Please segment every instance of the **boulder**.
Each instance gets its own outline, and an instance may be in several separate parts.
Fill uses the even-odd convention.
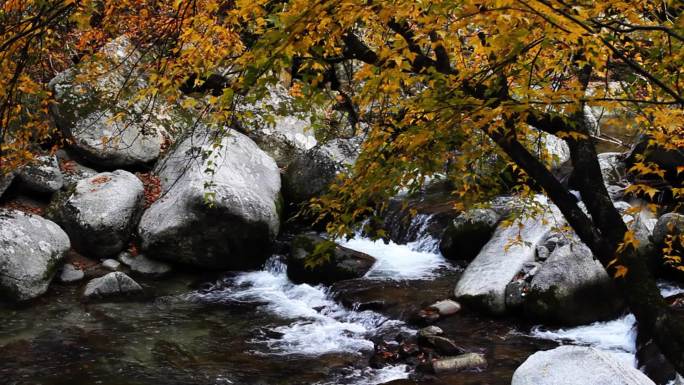
[[[442,236],[440,243],[440,250],[444,258],[470,261],[475,258],[482,248],[490,239],[501,217],[493,209],[472,209],[461,214],[449,224]]]
[[[13,171],[6,174],[4,176],[0,170],[0,199],[2,196],[12,183],[15,178],[16,174],[17,173]]]
[[[609,353],[603,352],[593,348],[576,346],[563,346],[550,350],[537,352],[530,356],[513,374],[511,385],[585,385],[590,384],[613,385],[655,385],[648,377],[636,369],[615,358]]]
[[[83,294],[85,298],[89,299],[98,298],[103,298],[121,295],[129,295],[141,293],[143,290],[140,285],[124,273],[120,272],[113,272],[104,276],[90,280],[86,286]]]
[[[214,140],[214,133],[207,127],[200,124],[193,133],[177,144],[160,163],[156,172],[161,181],[162,197],[150,206],[143,214],[138,229],[144,252],[149,258],[189,264],[205,268],[230,269],[245,269],[259,267],[270,254],[273,242],[279,231],[281,205],[280,190],[281,184],[279,170],[274,160],[265,153],[248,137],[232,129]]]
[[[355,162],[361,143],[361,138],[352,139],[336,139],[324,144],[320,144],[306,151],[296,155],[287,168],[284,177],[284,194],[286,201],[295,205],[321,195],[327,191],[328,187],[334,180],[338,172]]]
[[[366,254],[340,246],[315,234],[304,234],[298,236],[293,240],[291,250],[287,262],[287,275],[294,283],[325,284],[330,284],[338,281],[363,277],[368,272],[375,262],[374,258]],[[311,260],[319,261],[312,266],[306,264]]]
[[[138,97],[139,91],[147,86],[147,82],[137,65],[144,59],[132,42],[124,36],[107,43],[92,60],[88,60],[57,75],[50,83],[56,101],[51,110],[57,125],[69,140],[71,147],[90,162],[104,167],[113,168],[145,164],[156,160],[160,153],[164,134],[177,132],[192,125],[191,118],[176,106],[166,103],[163,99],[150,96]],[[80,81],[78,77],[87,74],[98,81]]]
[[[31,299],[39,296],[46,292],[51,281],[57,270],[59,263],[70,248],[70,242],[68,236],[57,224],[38,216],[14,210],[0,209],[0,296],[8,299],[21,301]]]
[[[118,257],[119,261],[128,266],[132,271],[140,274],[157,275],[161,275],[169,273],[171,270],[171,266],[163,262],[153,260],[141,254],[134,256],[127,252],[123,252]]]
[[[615,185],[624,180],[625,180],[627,173],[625,164],[623,160],[625,154],[614,152],[603,153],[598,154],[598,160],[605,185]]]
[[[506,310],[506,287],[522,269],[525,263],[534,261],[537,247],[545,238],[554,225],[562,222],[562,216],[555,206],[547,202],[546,198],[539,196],[538,200],[545,208],[544,213],[530,218],[518,218],[510,225],[500,224],[496,229],[492,237],[468,266],[457,283],[454,293],[456,298],[461,301],[496,314],[503,314]]]
[[[523,301],[525,315],[536,321],[546,321],[556,323],[575,325],[610,319],[618,315],[624,306],[621,296],[603,267],[598,261],[593,259],[592,253],[584,244],[577,242],[556,248],[532,279]]]
[[[105,172],[80,181],[72,188],[57,195],[48,209],[48,215],[61,225],[69,235],[73,243],[75,249],[84,254],[103,258],[116,255],[127,246],[131,232],[135,225],[135,221],[143,200],[144,190],[142,182],[134,175],[126,171],[119,170],[112,172]]]
[[[684,215],[671,212],[663,215],[658,219],[653,231],[652,237],[654,244],[660,246],[664,245],[667,235],[684,234]]]
[[[20,170],[18,176],[21,183],[26,189],[39,193],[53,193],[62,188],[64,183],[64,179],[59,167],[56,156],[50,155],[43,155],[37,157],[34,162],[27,165]]]
[[[64,150],[61,149],[56,152],[56,155],[62,175],[64,180],[63,189],[67,189],[79,181],[94,176],[99,172],[83,165],[74,159]]]

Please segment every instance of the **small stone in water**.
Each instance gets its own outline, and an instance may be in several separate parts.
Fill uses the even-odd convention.
[[[458,356],[439,359],[432,362],[432,372],[437,373],[450,372],[477,368],[486,366],[487,362],[483,354],[473,353],[467,353]]]
[[[60,276],[60,281],[66,283],[74,282],[84,279],[85,273],[81,270],[76,268],[74,265],[68,263],[63,266]]]
[[[116,271],[121,267],[121,263],[119,261],[112,259],[107,259],[102,262],[102,266],[107,269],[112,271]]]
[[[419,330],[418,335],[421,337],[433,336],[437,335],[441,335],[444,333],[442,329],[436,326],[428,326]]]
[[[447,316],[452,315],[460,311],[461,307],[459,303],[452,300],[444,300],[434,303],[428,307],[434,309],[439,313],[440,316]]]
[[[137,273],[155,275],[161,275],[169,273],[172,269],[169,264],[151,259],[142,254],[140,254],[134,257],[129,252],[123,252],[118,257],[119,261],[130,267],[131,270]]]

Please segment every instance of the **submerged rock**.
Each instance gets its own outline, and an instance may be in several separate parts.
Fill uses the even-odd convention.
[[[120,272],[112,272],[102,277],[96,278],[92,280],[87,284],[83,294],[85,298],[102,298],[120,295],[129,295],[139,293],[143,291],[142,287],[136,282],[124,273]]]
[[[34,162],[22,168],[18,175],[19,179],[24,187],[32,191],[39,193],[52,193],[62,188],[64,179],[55,156],[48,155],[38,156]]]
[[[561,216],[556,207],[549,204],[545,213],[531,218],[519,219],[509,226],[499,225],[490,241],[484,246],[477,256],[469,265],[463,273],[456,286],[454,294],[457,299],[496,314],[503,314],[506,310],[506,287],[522,269],[525,263],[534,261],[537,247],[544,239],[554,224],[559,223]]]
[[[515,372],[512,379],[511,385],[585,385],[590,384],[613,385],[655,385],[648,377],[636,369],[616,359],[609,354],[590,347],[570,346],[562,346],[551,350],[538,352],[529,357]]]
[[[208,127],[199,125],[193,134],[184,139],[173,148],[159,165],[157,173],[162,185],[162,197],[147,209],[141,219],[138,229],[145,254],[151,258],[189,264],[206,268],[248,269],[258,267],[269,256],[273,242],[279,231],[281,206],[280,189],[281,185],[279,169],[274,161],[249,138],[234,130],[228,130],[219,138]]]
[[[584,324],[600,320],[605,320],[617,316],[624,306],[621,296],[617,289],[601,264],[593,258],[591,251],[582,243],[572,243],[567,245],[556,248],[546,262],[532,279],[523,301],[525,315],[535,320],[547,321],[564,324]]]
[[[463,213],[451,222],[443,234],[440,243],[440,251],[445,258],[470,261],[475,258],[482,248],[490,239],[501,217],[497,212],[491,209],[473,209]]]
[[[76,249],[84,254],[99,257],[107,257],[115,255],[125,248],[127,244],[143,199],[144,189],[142,183],[135,175],[123,170],[118,170],[111,173],[101,173],[89,178],[81,180],[71,190],[60,193],[52,202],[49,211],[49,215],[62,226],[69,235]]]
[[[317,284],[321,283],[330,284],[338,281],[363,277],[368,272],[375,262],[374,258],[366,254],[340,246],[315,234],[304,234],[295,238],[292,243],[291,253],[288,257],[287,270],[288,277],[295,283],[302,283]],[[321,261],[313,266],[307,266],[307,262],[311,259]]]
[[[45,293],[57,270],[57,266],[70,248],[70,244],[68,236],[57,224],[38,216],[14,210],[0,209],[0,296],[13,300],[23,301],[37,297]]]

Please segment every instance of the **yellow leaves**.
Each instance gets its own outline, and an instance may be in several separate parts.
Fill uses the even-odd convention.
[[[643,184],[633,184],[628,186],[625,190],[626,193],[631,193],[637,196],[642,195],[646,195],[653,199],[657,193],[658,194],[659,190],[651,186]]]
[[[617,252],[622,253],[630,249],[635,250],[639,247],[640,241],[636,237],[634,231],[628,230],[625,234],[622,243],[618,247]]]
[[[628,272],[628,268],[622,265],[616,265],[614,269],[614,272],[613,277],[616,279],[620,278],[624,278],[627,274]]]

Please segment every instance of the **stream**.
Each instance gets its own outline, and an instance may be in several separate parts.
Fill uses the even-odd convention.
[[[337,284],[330,288],[289,282],[281,256],[274,255],[260,271],[245,272],[198,280],[196,274],[178,273],[162,280],[140,280],[147,294],[141,299],[111,302],[83,303],[79,301],[79,285],[53,284],[48,294],[29,305],[0,304],[0,377],[6,385],[32,384],[68,385],[103,384],[131,385],[154,384],[347,384],[366,385],[387,383],[400,384],[411,375],[403,364],[374,369],[367,365],[376,340],[392,341],[398,334],[417,332],[407,322],[417,310],[437,300],[449,297],[460,272],[436,251],[436,242],[426,238],[407,245],[386,244],[357,237],[341,244],[376,257],[377,262],[364,278]],[[434,384],[509,384],[513,371],[532,353],[564,343],[588,345],[613,352],[623,359],[634,361],[633,316],[627,315],[617,320],[568,329],[547,329],[512,319],[494,319],[465,311],[438,323],[448,336],[469,350],[485,353],[489,364],[487,370],[453,374],[423,381]],[[373,310],[361,310],[360,303],[382,304]],[[662,286],[671,293],[683,290],[672,286]]]

